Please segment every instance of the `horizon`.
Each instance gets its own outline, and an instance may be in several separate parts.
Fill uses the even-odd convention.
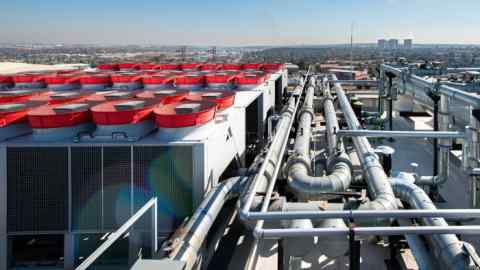
[[[193,46],[247,47],[252,46],[287,47],[292,46],[341,45],[349,43],[352,22],[354,26],[353,36],[355,44],[373,43],[382,38],[395,38],[401,40],[412,37],[415,44],[442,44],[480,45],[480,34],[476,27],[480,22],[480,17],[475,14],[480,5],[480,1],[471,0],[456,1],[446,0],[439,3],[435,0],[367,0],[363,1],[343,0],[334,2],[309,0],[296,1],[276,0],[229,2],[218,0],[197,1],[191,0],[171,2],[147,0],[141,0],[134,2],[107,0],[98,2],[91,0],[69,3],[58,0],[44,1],[21,0],[4,3],[0,16],[2,43],[17,44],[87,44],[179,46],[179,44]]]
[[[0,42],[0,46],[5,45],[39,45],[62,46],[80,46],[117,47],[115,46],[122,47],[134,46],[143,47],[171,47],[169,48],[185,46],[192,48],[204,48],[215,46],[218,48],[237,48],[260,47],[283,48],[312,47],[329,47],[350,46],[350,43],[335,43],[301,44],[285,44],[269,45],[255,44],[233,45],[215,45],[197,44],[193,45],[175,44],[147,44],[149,43],[141,44],[137,43],[128,44],[106,43],[73,43],[51,42],[30,42],[26,41],[24,42]],[[421,47],[428,46],[459,46],[466,47],[471,46],[475,47],[480,46],[480,43],[419,43],[414,41],[413,46]],[[353,43],[353,47],[366,46],[376,46],[378,42],[365,42]],[[401,45],[404,39],[398,39]]]

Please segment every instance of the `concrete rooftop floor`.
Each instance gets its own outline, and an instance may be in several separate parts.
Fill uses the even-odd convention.
[[[392,142],[385,140],[371,144],[374,145],[388,145],[396,149],[393,158],[393,171],[412,172],[411,163],[418,163],[417,173],[424,176],[432,175],[433,159],[433,147],[430,141],[423,139],[399,138]],[[440,208],[471,208],[471,180],[463,175],[458,158],[452,155],[451,159],[450,170],[452,178],[440,189],[441,196],[445,199],[445,202],[436,204]],[[229,234],[237,234],[236,243],[228,252],[229,256],[224,258],[228,270],[243,270],[253,238],[238,224],[234,223]],[[388,269],[385,261],[389,255],[389,249],[384,247],[381,242],[365,240],[362,243],[361,255],[362,269],[372,269],[379,270]],[[300,265],[300,269],[310,269],[315,270],[320,269],[331,270],[349,269],[349,256],[343,256],[336,258],[328,258],[324,256],[319,256],[318,252],[312,251]],[[261,243],[260,256],[257,265],[257,269],[265,270],[270,269],[277,269],[277,243],[273,240],[266,240]],[[394,130],[413,130],[414,126],[428,129],[428,119],[422,118],[411,118],[407,119],[399,116],[395,116],[393,126]],[[480,251],[480,237],[474,236],[466,236],[461,238],[472,243]],[[463,224],[480,224],[477,220],[461,222]],[[219,264],[215,267],[209,269],[218,269]],[[292,265],[300,262],[292,261]]]

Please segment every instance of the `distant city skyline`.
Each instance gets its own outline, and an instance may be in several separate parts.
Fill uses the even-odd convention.
[[[460,1],[448,0],[439,1],[433,0],[341,0],[337,1],[317,0],[301,0],[297,1],[279,0],[255,0],[233,1],[211,0],[197,1],[193,0],[163,1],[146,0],[126,1],[102,0],[65,1],[57,0],[42,1],[28,0],[18,0],[4,2],[0,11],[0,43],[51,43],[74,44],[109,44],[122,45],[131,44],[180,45],[207,45],[230,46],[263,45],[283,46],[327,44],[344,44],[349,42],[351,24],[354,23],[354,43],[374,43],[383,38],[414,39],[415,44],[480,44],[480,31],[477,27],[480,23],[480,17],[475,12],[480,9],[480,0],[464,0]]]

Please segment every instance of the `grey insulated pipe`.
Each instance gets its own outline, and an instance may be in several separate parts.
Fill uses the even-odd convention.
[[[215,220],[226,202],[231,199],[238,196],[243,186],[244,180],[248,177],[236,177],[223,181],[211,190],[192,216],[186,226],[181,229],[181,234],[172,240],[174,248],[169,257],[174,260],[186,262],[185,269],[188,270],[194,267],[201,248]]]
[[[336,134],[338,130],[340,130],[335,108],[333,103],[333,99],[331,95],[329,87],[327,86],[324,91],[324,95],[323,108],[325,121],[326,125],[327,139],[327,145],[328,153],[330,157],[334,155],[337,151],[337,144],[342,142],[337,141],[337,136]],[[341,151],[344,153],[343,144],[339,144]]]
[[[282,159],[284,147],[288,139],[292,122],[294,118],[296,107],[295,97],[291,97],[283,109],[277,124],[275,128],[276,132],[268,151],[259,170],[265,169],[260,173],[256,173],[255,177],[245,189],[243,192],[239,201],[240,215],[245,214],[243,213],[251,209],[245,209],[245,205],[251,207],[253,202],[259,193],[266,193],[270,182],[277,166]]]
[[[464,245],[468,245],[468,243],[461,242],[455,234],[435,234],[426,236],[428,241],[433,248],[436,260],[440,261],[438,264],[442,269],[449,270],[454,270],[471,269],[469,266],[471,262],[469,256],[464,251]],[[414,209],[431,210],[436,210],[435,206],[426,193],[419,187],[402,179],[392,179],[391,183],[396,196],[403,201],[407,203]],[[448,223],[442,218],[422,218],[423,226],[432,226],[447,227]]]
[[[311,125],[314,118],[313,107],[313,102],[314,90],[311,86],[307,91],[303,108],[299,114],[299,125],[294,147],[295,153],[290,159],[287,166],[288,174],[288,184],[290,188],[296,195],[299,199],[304,200],[321,196],[328,192],[341,192],[348,188],[351,182],[351,165],[348,157],[341,146],[340,152],[336,155],[336,142],[335,129],[338,129],[338,122],[331,97],[328,95],[324,102],[324,113],[327,124],[327,135],[329,154],[329,175],[317,177],[312,176],[310,165],[310,153]]]
[[[375,200],[360,205],[359,210],[394,210],[398,208],[395,199],[395,197],[387,176],[379,161],[378,157],[375,153],[366,137],[352,137],[353,141],[361,163],[362,168],[366,175],[367,183],[370,195]],[[352,109],[348,99],[343,90],[341,84],[335,82],[337,77],[332,74],[334,86],[334,89],[336,93],[343,113],[348,126],[350,130],[358,130],[362,128]]]
[[[296,95],[292,95],[283,108],[275,128],[276,132],[271,142],[262,164],[247,188],[242,192],[238,205],[240,219],[245,222],[247,226],[254,225],[247,222],[251,213],[253,202],[264,192],[264,196],[261,205],[260,212],[267,212],[270,201],[276,181],[277,176],[280,170],[280,166],[285,152],[289,136],[294,120],[298,108],[299,102]],[[256,260],[258,252],[259,238],[255,238],[246,265],[245,269],[254,269],[256,265]],[[255,231],[263,228],[264,220],[258,220],[254,222]],[[303,94],[304,85],[303,83],[296,88],[295,93],[298,93],[298,97]]]
[[[439,170],[438,181],[437,179],[436,184],[442,184],[446,182],[450,177],[449,172],[449,168],[450,160],[449,160],[451,144],[452,144],[451,139],[439,139],[438,144],[440,149],[439,154],[438,166]],[[440,99],[439,118],[439,127],[440,131],[448,131],[449,129],[450,118],[449,111],[449,99],[446,95],[442,94]]]

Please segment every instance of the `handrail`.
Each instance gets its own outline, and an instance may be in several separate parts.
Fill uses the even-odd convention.
[[[111,234],[105,242],[101,245],[89,256],[74,270],[85,270],[89,267],[114,243],[136,223],[149,209],[153,210],[152,215],[152,255],[156,253],[158,249],[157,232],[157,211],[158,206],[156,196],[155,198],[150,199],[147,203],[125,222],[121,227]]]
[[[461,132],[451,131],[422,131],[418,130],[412,131],[396,131],[374,130],[338,130],[336,134],[340,136],[351,137],[364,137],[387,138],[397,138],[401,137],[418,138],[447,138],[451,139],[456,138],[464,138],[465,134]]]
[[[409,83],[413,86],[414,90],[419,90],[425,92],[429,90],[434,90],[439,92],[439,93],[460,101],[464,102],[475,107],[476,108],[480,108],[480,97],[475,95],[450,86],[441,84],[437,88],[437,83],[429,81],[419,76],[409,73],[408,68],[397,68],[383,63],[380,67],[384,72],[390,72],[399,77],[406,76],[403,77],[404,83]]]

